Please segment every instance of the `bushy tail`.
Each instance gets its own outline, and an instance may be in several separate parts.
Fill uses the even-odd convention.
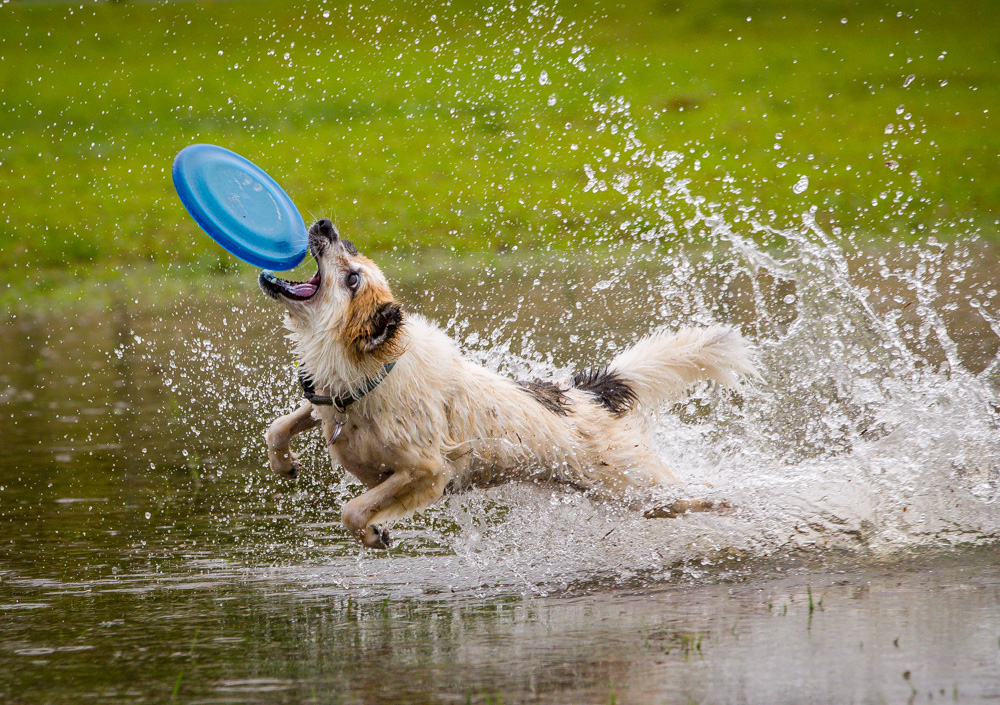
[[[742,378],[759,378],[746,342],[736,330],[721,324],[705,328],[687,328],[674,333],[660,332],[650,335],[616,357],[608,367],[608,372],[617,376],[630,388],[641,409],[654,410],[667,402],[679,399],[690,386],[702,380],[710,380],[726,387],[738,389]]]

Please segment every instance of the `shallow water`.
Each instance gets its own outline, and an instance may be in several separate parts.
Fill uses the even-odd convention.
[[[511,375],[556,374],[603,360],[653,326],[725,320],[741,326],[757,343],[765,381],[737,396],[703,388],[662,417],[657,444],[695,494],[725,498],[735,506],[729,512],[655,521],[557,489],[520,485],[455,496],[394,530],[398,545],[386,554],[359,549],[339,525],[339,506],[359,487],[325,465],[318,436],[300,441],[308,470],[296,485],[268,476],[261,435],[268,422],[298,398],[277,311],[249,279],[194,281],[184,296],[165,295],[159,286],[110,292],[111,307],[14,316],[3,325],[0,552],[0,696],[20,701],[335,702],[413,701],[598,702],[890,702],[990,700],[1000,696],[1000,571],[997,504],[996,335],[971,301],[998,259],[990,248],[954,246],[934,266],[963,274],[959,283],[907,320],[911,290],[876,272],[889,255],[802,241],[778,250],[717,245],[713,252],[610,249],[604,261],[581,255],[499,259],[489,267],[386,261],[403,301],[441,321],[474,357]],[[891,256],[898,270],[916,272],[928,250],[917,246]]]

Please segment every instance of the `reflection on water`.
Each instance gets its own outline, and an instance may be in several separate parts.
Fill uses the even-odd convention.
[[[37,603],[3,606],[4,694],[52,702],[77,702],[89,698],[115,702],[164,701],[176,692],[180,702],[487,702],[502,693],[504,702],[713,702],[739,700],[745,695],[759,702],[905,702],[912,698],[966,702],[997,697],[997,599],[1000,594],[1000,573],[980,556],[966,556],[961,563],[940,563],[915,569],[869,569],[859,575],[822,573],[718,585],[686,585],[641,591],[593,590],[561,597],[476,599],[439,596],[428,600],[357,600],[339,590],[309,592],[307,574],[290,583],[217,565],[201,574],[180,562],[167,562],[145,573],[79,583],[28,584],[15,578],[8,592],[36,595]]]
[[[359,488],[324,464],[321,441],[304,439],[306,474],[294,485],[267,475],[262,430],[298,397],[276,311],[247,280],[193,283],[185,296],[122,290],[108,310],[83,305],[73,312],[11,316],[3,326],[0,353],[0,540],[0,696],[28,701],[345,702],[466,701],[610,702],[697,701],[826,702],[996,698],[1000,693],[1000,563],[996,561],[997,513],[996,333],[983,303],[996,257],[991,251],[952,252],[932,266],[963,275],[931,298],[905,277],[928,267],[925,250],[853,254],[840,265],[835,247],[809,248],[805,239],[780,257],[736,240],[711,252],[617,252],[605,262],[555,257],[439,270],[408,262],[386,262],[386,269],[421,273],[398,286],[401,299],[445,324],[474,358],[512,375],[558,373],[603,360],[653,326],[724,319],[742,326],[759,343],[766,382],[736,398],[703,388],[661,421],[660,449],[698,494],[722,496],[736,505],[731,513],[652,521],[560,490],[522,486],[458,495],[396,529],[399,545],[386,555],[360,549],[339,526],[339,506]]]

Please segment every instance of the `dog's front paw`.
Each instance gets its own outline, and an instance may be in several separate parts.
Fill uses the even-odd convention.
[[[270,455],[270,467],[273,473],[282,477],[293,479],[297,477],[300,469],[299,456],[295,453],[290,451],[286,454],[280,454],[275,453]]]
[[[360,537],[363,544],[369,548],[376,548],[387,549],[391,546],[391,541],[388,530],[384,527],[375,525],[369,525],[362,530]]]

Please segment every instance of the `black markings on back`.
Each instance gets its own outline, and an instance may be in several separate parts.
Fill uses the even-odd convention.
[[[537,379],[530,381],[517,381],[518,385],[527,392],[539,403],[548,410],[556,415],[565,416],[570,413],[569,407],[570,401],[565,392],[560,387],[553,383]]]
[[[573,379],[573,386],[578,389],[593,394],[597,402],[615,416],[622,416],[633,409],[637,400],[637,395],[630,385],[615,372],[610,371],[606,367],[578,372]]]

